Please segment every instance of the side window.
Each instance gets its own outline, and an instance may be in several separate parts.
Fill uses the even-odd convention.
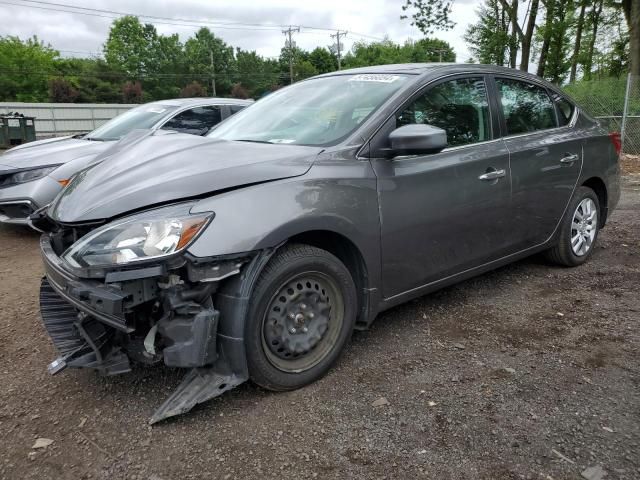
[[[239,112],[240,111],[245,108],[245,106],[237,105],[231,105],[230,108],[230,114],[232,115]]]
[[[209,132],[210,129],[221,121],[221,114],[220,107],[216,106],[206,106],[202,107],[198,107],[184,111],[169,120],[163,125],[162,129],[167,130],[171,130],[194,135],[203,135]]]
[[[564,126],[569,124],[574,113],[575,107],[572,103],[567,100],[559,95],[554,95],[554,101],[558,115],[559,126]]]
[[[545,89],[532,84],[517,80],[496,78],[496,82],[500,97],[508,134],[518,134],[557,127],[554,106]]]
[[[446,81],[431,88],[415,100],[396,117],[396,123],[397,127],[409,124],[427,124],[444,129],[447,134],[447,139],[449,146],[459,146],[489,140],[491,136],[490,125],[490,116],[485,82],[482,77]]]

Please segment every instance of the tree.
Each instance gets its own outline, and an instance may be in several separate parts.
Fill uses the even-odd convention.
[[[203,97],[207,96],[206,88],[202,86],[199,82],[193,81],[181,89],[179,96],[182,98]]]
[[[351,68],[364,66],[390,64],[403,62],[400,45],[399,45],[387,39],[382,41],[369,43],[365,42],[357,42],[353,45],[351,50],[344,56],[343,65],[347,68]]]
[[[344,64],[347,68],[398,63],[421,62],[456,62],[455,52],[450,44],[442,40],[431,38],[425,38],[417,41],[408,40],[405,44],[400,45],[388,39],[378,42],[356,42],[344,58]]]
[[[546,61],[545,74],[544,76],[552,82],[558,84],[562,83],[570,69],[570,64],[571,38],[569,34],[570,27],[573,22],[573,5],[571,1],[563,0],[557,0],[555,5],[553,21],[551,23],[551,28],[549,44],[549,49]]]
[[[507,0],[499,0],[502,6],[507,13],[511,21],[512,32],[511,51],[511,66],[515,67],[514,41],[516,37],[520,45],[521,57],[520,70],[528,71],[530,59],[533,34],[536,26],[536,21],[539,5],[539,0],[529,0],[528,7],[528,12],[520,26],[518,14],[518,0],[513,0],[510,5]]]
[[[536,36],[536,42],[541,45],[537,74],[555,83],[562,83],[570,71],[574,59],[577,63],[581,52],[575,53],[574,41],[577,41],[578,25],[575,15],[577,6],[573,0],[542,0],[545,7],[545,24],[538,29]]]
[[[246,99],[250,98],[249,97],[249,91],[242,84],[238,83],[237,83],[232,86],[231,94],[233,98]]]
[[[321,47],[317,47],[312,51],[311,51],[308,57],[309,62],[312,64],[318,73],[327,73],[335,71],[338,69],[337,58],[335,55],[326,48]]]
[[[318,73],[317,69],[314,66],[309,60],[302,60],[294,63],[294,81],[298,81],[317,75]]]
[[[270,90],[271,86],[278,83],[280,66],[277,61],[263,58],[254,51],[245,51],[239,48],[236,51],[236,66],[234,78],[235,83],[240,83],[243,87],[247,89],[251,97],[257,97]]]
[[[49,101],[57,103],[74,103],[79,96],[79,92],[70,81],[64,78],[57,77],[49,80]]]
[[[572,57],[571,62],[571,68],[569,82],[572,83],[576,80],[577,68],[578,65],[583,31],[585,19],[585,15],[587,4],[587,0],[579,0],[580,6],[580,13],[577,22],[575,37],[574,48]]]
[[[417,41],[407,40],[400,50],[400,57],[402,62],[419,63],[444,62],[456,62],[456,55],[452,46],[445,41],[434,38],[424,38]]]
[[[537,75],[541,77],[545,76],[546,63],[550,45],[554,18],[555,6],[556,0],[543,0],[543,4],[545,7],[545,24],[542,30],[542,45],[540,50],[540,54],[538,62]]]
[[[61,58],[55,60],[54,67],[55,75],[70,82],[79,93],[75,101],[79,103],[115,103],[121,101],[122,94],[121,89],[121,83],[124,73],[115,71],[108,66],[104,60],[95,58]]]
[[[618,1],[614,0],[609,0],[611,6],[622,10],[628,27],[630,40],[630,65],[629,72],[634,75],[640,75],[640,0],[622,0]]]
[[[117,70],[122,71],[130,78],[140,80],[148,73],[153,72],[152,65],[157,61],[152,54],[157,51],[156,44],[158,35],[154,26],[150,24],[141,24],[136,16],[126,16],[113,21],[108,38],[104,46],[104,55],[109,66]]]
[[[618,77],[624,75],[628,72],[630,65],[630,54],[629,50],[630,42],[630,34],[627,28],[623,12],[619,9],[605,5],[598,23],[598,35],[593,50],[592,56],[588,59],[590,63],[590,69],[588,77],[585,72],[584,78],[590,78],[596,77],[600,79],[611,76]]]
[[[208,74],[213,96],[219,96],[229,94],[231,90],[233,76],[235,71],[235,60],[233,48],[217,37],[207,28],[203,27],[196,32],[195,36],[187,40],[185,44],[185,55],[189,71],[193,74],[199,75],[201,79],[203,74]]]
[[[40,41],[35,36],[24,41],[17,37],[6,36],[8,37],[0,37],[0,97],[5,100],[31,102],[43,102],[49,98],[48,77],[54,70],[54,64],[58,55],[57,51]]]
[[[478,21],[468,27],[465,36],[465,40],[471,52],[480,63],[487,64],[493,64],[501,66],[505,65],[510,43],[509,23],[506,12],[498,0],[486,0],[477,10]]]
[[[451,7],[454,0],[405,0],[405,4],[401,7],[403,12],[411,11],[411,25],[416,27],[425,35],[431,35],[437,30],[449,30],[456,25],[450,18]],[[408,16],[403,14],[400,18],[407,20]]]
[[[167,36],[157,35],[153,40],[149,54],[149,59],[147,77],[142,80],[146,90],[154,98],[160,99],[169,98],[174,98],[179,95],[181,87],[184,83],[183,79],[180,75],[187,71],[186,60],[183,46],[177,34]]]
[[[135,82],[127,81],[122,87],[122,99],[124,103],[142,103],[143,99],[143,92],[141,84],[137,81]]]

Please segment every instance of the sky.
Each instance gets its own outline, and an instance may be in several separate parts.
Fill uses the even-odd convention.
[[[218,36],[234,47],[256,51],[264,57],[278,57],[285,38],[278,25],[303,25],[301,32],[293,35],[297,46],[309,50],[319,46],[328,46],[335,41],[328,36],[331,32],[306,28],[303,26],[346,30],[348,34],[342,40],[347,50],[356,41],[369,41],[387,36],[393,41],[401,43],[410,38],[417,39],[424,37],[420,31],[410,25],[409,19],[401,20],[403,0],[251,0],[243,2],[235,0],[46,0],[39,1],[0,0],[0,32],[0,36],[10,35],[25,38],[35,35],[61,52],[62,56],[87,56],[87,52],[101,52],[113,18],[108,18],[47,10],[42,8],[71,9],[64,7],[44,4],[71,5],[134,14],[141,16],[147,15],[205,22],[223,22],[225,26],[206,25]],[[436,32],[433,36],[447,41],[453,46],[459,62],[463,62],[471,56],[463,39],[467,26],[474,21],[480,0],[454,0],[451,17],[456,24],[454,30]],[[178,33],[183,41],[192,36],[199,26],[161,24],[165,20],[141,18],[141,21],[155,24],[159,33],[166,34]],[[271,28],[238,26],[238,22],[246,24],[270,24]]]

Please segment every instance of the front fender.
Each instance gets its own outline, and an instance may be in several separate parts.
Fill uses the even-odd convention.
[[[368,161],[341,161],[315,164],[306,175],[240,189],[217,195],[201,201],[192,208],[191,212],[215,211],[215,217],[207,229],[188,249],[191,255],[198,257],[229,255],[275,247],[293,236],[306,232],[319,230],[337,233],[347,238],[359,249],[370,276],[371,287],[377,287],[380,268],[380,236],[376,180]]]

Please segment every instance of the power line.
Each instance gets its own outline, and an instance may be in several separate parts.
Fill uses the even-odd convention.
[[[211,21],[205,21],[189,19],[166,17],[150,15],[140,15],[110,10],[78,6],[53,2],[49,2],[40,0],[18,0],[27,3],[31,3],[68,8],[85,11],[102,13],[120,16],[132,15],[146,18],[162,20],[168,20],[185,23],[185,22],[192,23],[219,25],[232,25],[262,27],[267,26],[278,30],[283,25],[275,25],[255,23],[235,22]]]
[[[53,49],[59,52],[70,53],[87,55],[98,56],[102,56],[103,54],[102,52],[84,51],[83,51],[60,49],[55,48]]]
[[[105,14],[86,11],[80,11],[66,10],[58,8],[25,4],[14,3],[2,0],[0,4],[10,5],[37,9],[51,11],[98,17],[112,19],[116,19],[122,16],[136,16],[140,18],[150,18],[143,15],[137,15],[128,13],[112,14]],[[215,29],[250,30],[275,31],[278,27],[271,28],[261,27],[215,25]],[[189,23],[191,24],[166,21],[154,20],[152,23],[156,24],[178,26],[194,28],[195,27],[204,26],[208,23]],[[85,8],[83,7],[69,7],[72,8]]]
[[[139,14],[104,9],[100,9],[39,0],[17,0],[24,3],[12,3],[5,1],[1,1],[3,4],[48,10],[107,18],[117,18],[123,16],[136,16],[141,18],[154,20],[153,23],[189,27],[209,25],[222,29],[277,30],[288,26],[280,24],[255,23],[214,21],[167,17],[151,15]],[[305,25],[300,25],[296,28],[309,30],[332,31],[340,31],[339,29]],[[380,37],[376,37],[371,35],[352,32],[354,35],[369,39],[382,40]],[[299,32],[302,33],[312,33],[310,32]]]

